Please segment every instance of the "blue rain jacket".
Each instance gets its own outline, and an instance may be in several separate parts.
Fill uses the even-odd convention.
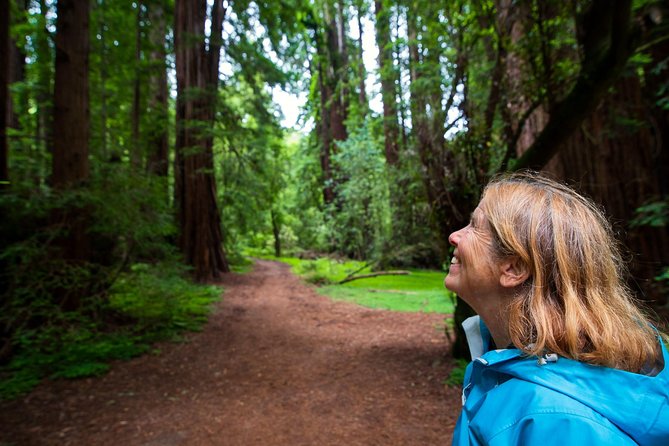
[[[453,445],[589,445],[630,445],[669,446],[669,373],[667,367],[669,356],[661,339],[664,367],[655,377],[587,364],[550,354],[542,358],[524,356],[519,349],[488,350],[492,337],[477,315],[464,323],[473,360],[467,368],[463,388],[463,408],[453,435]]]

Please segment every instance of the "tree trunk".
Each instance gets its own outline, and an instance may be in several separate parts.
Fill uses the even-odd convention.
[[[55,188],[65,188],[77,186],[88,180],[89,174],[88,146],[89,130],[89,100],[88,81],[89,33],[89,0],[59,0],[57,24],[54,99],[54,145],[52,183]]]
[[[25,77],[26,55],[23,46],[18,44],[10,35],[9,72],[9,85],[19,82],[25,81]],[[28,103],[29,99],[29,95],[27,91],[21,91],[16,94],[9,103],[8,116],[8,126],[19,131],[21,127],[18,117],[27,115],[29,107]],[[19,17],[10,17],[9,29],[16,23],[22,20],[21,16],[25,13],[29,5],[29,0],[18,0],[14,2],[19,13]]]
[[[281,222],[280,215],[279,217],[278,212],[273,209],[272,208],[270,212],[274,242],[274,255],[277,257],[281,257],[282,250],[281,247],[281,237],[280,239]]]
[[[614,2],[595,1],[591,3],[590,7],[579,21],[579,42],[583,49],[583,61],[579,75],[570,91],[560,100],[554,103],[548,112],[549,118],[530,146],[522,154],[514,165],[514,169],[532,168],[538,170],[546,165],[581,124],[597,107],[620,76],[629,58],[633,54],[635,34],[632,28],[632,0],[619,0]]]
[[[379,49],[379,56],[378,60],[380,72],[383,109],[383,124],[385,144],[385,155],[387,164],[393,166],[397,164],[399,157],[399,131],[397,113],[397,105],[396,84],[398,81],[398,76],[393,63],[393,55],[390,28],[390,16],[388,8],[384,4],[384,0],[375,0],[376,28],[376,35],[377,45]]]
[[[630,285],[640,291],[643,299],[650,302],[664,302],[665,297],[653,279],[659,272],[660,268],[669,264],[669,234],[665,227],[630,227],[629,222],[635,217],[635,210],[649,199],[662,197],[661,178],[657,174],[658,166],[662,165],[660,148],[664,142],[657,136],[657,129],[646,125],[625,127],[620,121],[643,123],[653,122],[648,108],[644,101],[638,77],[626,77],[616,84],[615,93],[608,96],[598,109],[593,112],[563,146],[549,170],[558,177],[577,183],[578,189],[605,207],[607,215],[615,222],[622,245],[631,253],[629,266],[633,279]]]
[[[345,124],[348,107],[344,85],[347,79],[347,55],[345,45],[345,38],[343,17],[340,5],[336,5],[338,10],[333,12],[330,5],[326,4],[323,11],[325,25],[323,29],[315,28],[314,33],[316,41],[318,64],[320,99],[320,112],[321,166],[323,174],[323,189],[324,203],[329,204],[335,202],[336,176],[333,170],[331,159],[336,150],[335,142],[346,140],[348,135]]]
[[[179,244],[187,263],[194,267],[195,278],[201,282],[218,278],[222,272],[230,271],[223,251],[221,226],[213,170],[213,154],[206,128],[213,122],[211,93],[207,91],[212,66],[207,67],[207,60],[218,60],[217,56],[208,56],[204,44],[204,26],[206,15],[206,1],[177,0],[175,7],[175,36],[178,95],[177,100],[177,141],[175,167],[176,184],[175,188],[180,230]],[[218,26],[212,22],[212,34]],[[214,8],[222,2],[216,0]],[[194,36],[201,37],[196,42]]]
[[[367,98],[365,82],[366,80],[366,72],[363,60],[364,55],[363,40],[363,27],[361,18],[363,7],[362,3],[357,4],[357,24],[359,33],[358,40],[358,53],[359,57],[358,64],[359,88],[359,96],[358,96],[361,118],[364,119],[368,111],[369,106]]]
[[[57,18],[55,42],[56,49],[54,91],[53,147],[51,183],[56,190],[65,191],[85,187],[89,177],[89,93],[88,89],[89,25],[89,4],[87,0],[59,0],[57,6]],[[89,211],[71,204],[52,212],[51,219],[53,224],[65,231],[56,241],[56,246],[60,247],[59,255],[67,262],[75,264],[84,263],[90,259],[90,239],[88,235]],[[59,300],[59,305],[66,310],[75,310],[81,307],[83,299],[88,292],[85,283],[54,290]]]
[[[149,36],[151,48],[150,56],[150,68],[151,76],[149,86],[149,107],[150,119],[147,131],[149,152],[147,163],[147,170],[156,175],[164,177],[168,175],[169,160],[168,119],[168,91],[165,43],[166,33],[165,12],[162,1],[154,1],[148,7],[148,14],[151,27],[149,31]]]
[[[120,160],[120,155],[116,149],[112,149],[112,153],[108,153],[107,122],[108,113],[107,108],[107,89],[108,69],[107,65],[104,61],[108,60],[108,56],[105,25],[106,0],[96,0],[99,2],[98,7],[99,11],[98,30],[100,37],[101,52],[100,54],[102,61],[100,68],[100,134],[100,152],[103,158],[115,162]]]
[[[140,140],[140,122],[141,114],[140,110],[141,78],[141,34],[142,12],[142,2],[138,1],[136,4],[137,9],[136,16],[135,43],[135,57],[134,61],[135,67],[134,74],[132,112],[132,135],[131,164],[136,171],[140,170],[142,154]]]
[[[9,33],[10,13],[9,0],[0,0],[0,190],[9,186],[8,163],[8,143],[7,136],[8,114],[10,97],[8,88],[9,72],[9,60],[10,42]]]
[[[38,76],[36,97],[38,110],[36,138],[41,142],[36,145],[36,154],[35,158],[38,162],[38,174],[39,178],[36,178],[36,184],[42,181],[47,176],[44,172],[48,172],[48,153],[53,153],[53,107],[52,103],[53,93],[51,84],[53,77],[53,58],[50,46],[49,37],[49,32],[45,24],[44,28],[36,35],[36,41]],[[50,14],[50,9],[45,0],[40,0],[40,13],[43,21]]]

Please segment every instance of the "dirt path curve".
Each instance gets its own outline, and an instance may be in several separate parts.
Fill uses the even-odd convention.
[[[451,365],[444,359],[447,349],[442,330],[443,319],[440,315],[396,313],[369,309],[321,297],[290,273],[287,265],[259,260],[253,272],[244,275],[230,274],[224,278],[225,296],[203,332],[189,335],[186,343],[160,345],[161,353],[115,364],[111,372],[104,377],[72,381],[45,382],[25,399],[0,405],[0,446],[64,445],[183,446],[291,445],[448,445],[460,405],[459,391],[441,385]]]

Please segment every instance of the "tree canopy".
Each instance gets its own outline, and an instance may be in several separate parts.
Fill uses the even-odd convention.
[[[564,1],[459,0],[442,3],[422,0],[269,0],[265,1],[105,0],[16,0],[1,2],[0,150],[1,266],[0,291],[0,361],[8,359],[24,334],[50,319],[62,325],[72,311],[103,321],[108,293],[120,276],[137,264],[169,262],[187,265],[196,281],[214,281],[250,252],[342,255],[386,267],[418,266],[442,269],[450,251],[447,235],[465,225],[485,183],[497,173],[524,168],[547,171],[576,186],[604,206],[620,228],[620,237],[631,253],[632,284],[648,302],[665,303],[669,245],[667,218],[669,119],[669,35],[667,2],[648,0],[576,0]],[[297,129],[282,128],[282,107],[273,100],[277,88],[306,98]]]

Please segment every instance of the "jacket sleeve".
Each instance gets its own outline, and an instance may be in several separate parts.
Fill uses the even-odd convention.
[[[526,445],[557,446],[569,445],[608,446],[612,445],[617,446],[637,445],[637,443],[606,419],[595,419],[582,414],[547,411],[527,415],[516,422],[504,428],[484,442],[490,446]]]

